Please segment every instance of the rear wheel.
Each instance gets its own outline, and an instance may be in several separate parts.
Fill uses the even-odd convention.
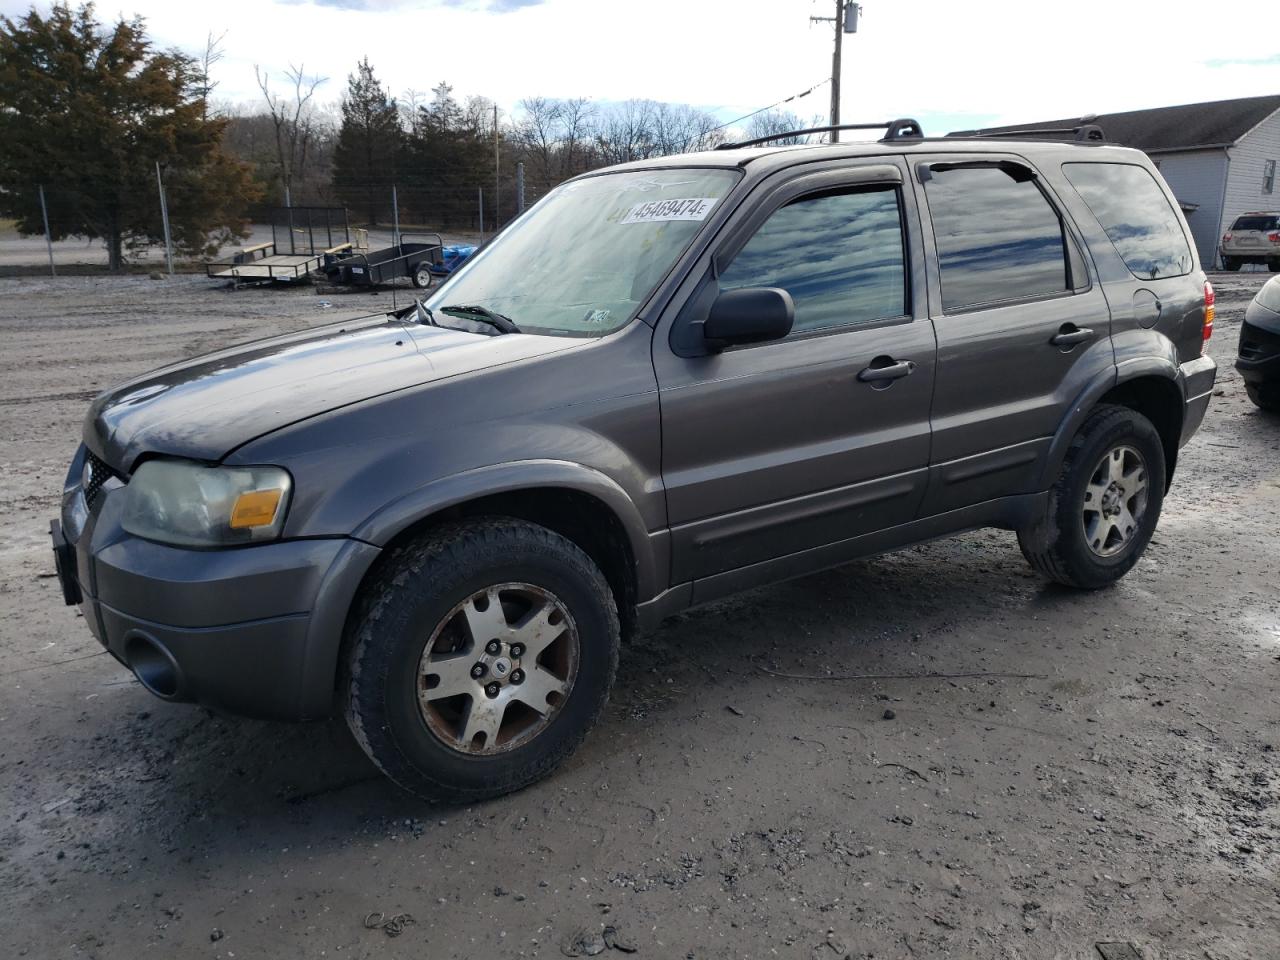
[[[1092,590],[1114,583],[1130,570],[1143,553],[1158,522],[1165,487],[1165,459],[1160,437],[1149,420],[1129,408],[1102,404],[1091,413],[1070,445],[1059,478],[1050,490],[1045,515],[1018,532],[1019,544],[1026,559],[1038,572],[1057,583]]]
[[[548,774],[579,745],[605,705],[618,662],[619,624],[614,598],[601,572],[573,542],[543,527],[512,519],[494,518],[444,526],[395,550],[375,573],[349,630],[345,713],[355,737],[376,765],[399,785],[423,799],[466,802],[517,790]]]
[[[1280,259],[1270,259],[1267,263],[1269,271],[1273,273],[1280,273]]]
[[[1222,261],[1223,269],[1227,271],[1238,271],[1242,265],[1242,261],[1238,258],[1234,257],[1223,256]]]
[[[1249,398],[1257,407],[1268,412],[1280,412],[1280,384],[1270,383],[1245,383],[1246,391]]]
[[[433,279],[426,263],[419,263],[414,268],[412,275],[412,281],[414,286],[421,289],[425,289],[430,287]]]

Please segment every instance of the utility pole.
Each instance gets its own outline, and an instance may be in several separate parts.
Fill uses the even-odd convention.
[[[493,109],[493,125],[495,168],[495,190],[493,203],[494,209],[494,222],[495,232],[499,229],[500,219],[500,155],[499,150],[500,142],[499,138],[498,107],[495,102]]]
[[[48,253],[51,277],[56,277],[56,271],[47,211],[45,196],[42,183],[38,187],[39,198],[41,207],[44,230]]]
[[[858,20],[862,7],[854,0],[835,0],[835,15],[831,17],[810,17],[811,22],[832,22],[835,30],[831,80],[830,125],[834,127],[840,124],[841,69],[842,63],[842,38],[844,33],[856,33]],[[829,142],[838,143],[840,138],[838,130],[832,130],[829,136]]]
[[[172,276],[174,271],[173,264],[171,238],[166,196],[163,184],[159,162],[156,161],[156,171],[160,208],[162,219],[168,275]]]

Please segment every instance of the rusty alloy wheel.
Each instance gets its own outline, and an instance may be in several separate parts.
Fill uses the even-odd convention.
[[[423,651],[417,675],[417,697],[422,718],[430,732],[447,747],[467,755],[488,756],[513,750],[531,741],[550,725],[569,696],[577,675],[581,638],[566,605],[551,592],[528,583],[504,583],[480,589],[453,608],[434,629]]]

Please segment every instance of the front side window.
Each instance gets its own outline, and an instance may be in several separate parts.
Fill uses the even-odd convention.
[[[557,188],[465,264],[425,303],[441,320],[450,316],[452,306],[480,307],[511,319],[523,333],[566,336],[601,336],[629,322],[737,182],[741,174],[727,169],[680,168],[612,173],[571,181]]]
[[[787,290],[795,302],[796,316],[792,335],[903,316],[908,312],[901,206],[896,187],[872,187],[830,192],[796,199],[772,213],[719,277],[721,290],[749,287],[777,287]]]
[[[1061,219],[1024,167],[1013,164],[954,166],[940,164],[933,166],[925,188],[937,248],[944,311],[951,312],[979,305],[1061,294],[1069,290],[1067,240]]]
[[[1131,164],[1090,162],[1063,164],[1063,172],[1098,220],[1130,271],[1138,278],[1151,280],[1188,274],[1194,262],[1189,244],[1173,208],[1151,174],[1145,168]]]

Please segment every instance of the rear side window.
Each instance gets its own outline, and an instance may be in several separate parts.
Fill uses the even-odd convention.
[[[932,165],[925,189],[939,258],[943,307],[946,312],[1003,301],[1045,297],[1067,292],[1070,286],[1066,238],[1061,220],[1026,168],[1013,164],[960,166]]]
[[[1194,262],[1190,248],[1174,210],[1151,174],[1143,167],[1130,164],[1090,162],[1063,164],[1063,171],[1100,223],[1132,274],[1141,279],[1157,279],[1184,275],[1190,272]]]
[[[903,316],[907,313],[905,261],[901,209],[897,188],[878,187],[820,194],[793,201],[773,212],[719,276],[721,290],[765,286],[786,289],[795,301],[795,334]]]
[[[1246,216],[1238,217],[1231,229],[1237,231],[1253,230],[1258,231],[1268,231],[1280,229],[1280,217],[1268,216]]]

